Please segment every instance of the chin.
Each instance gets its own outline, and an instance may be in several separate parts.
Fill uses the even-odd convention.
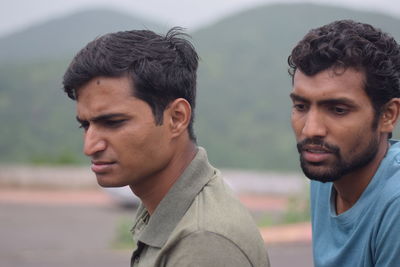
[[[318,181],[324,183],[329,182],[333,182],[338,180],[342,177],[332,169],[322,169],[320,166],[319,168],[315,166],[309,166],[301,165],[301,167],[305,176],[311,180]]]
[[[305,173],[305,176],[311,180],[321,182],[323,183],[332,182],[336,181],[340,179],[340,177],[324,176],[322,176],[317,174],[313,174]]]
[[[105,177],[101,175],[96,175],[97,177],[97,183],[102,187],[121,187],[127,185],[125,184],[124,184],[116,182],[118,179],[117,179],[110,177]]]

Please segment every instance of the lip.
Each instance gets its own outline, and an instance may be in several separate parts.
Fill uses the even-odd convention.
[[[116,163],[117,162],[105,161],[92,161],[91,168],[91,169],[94,173],[99,174],[105,173],[111,171],[111,170]]]
[[[328,159],[331,156],[332,152],[320,146],[304,146],[302,150],[302,155],[303,157],[306,161],[315,163],[324,161]]]

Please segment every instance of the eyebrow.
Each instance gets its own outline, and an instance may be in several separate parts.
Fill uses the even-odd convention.
[[[335,98],[317,101],[317,104],[320,105],[333,105],[342,104],[354,107],[358,106],[355,102],[347,98],[346,98],[340,97],[342,98]],[[291,99],[295,101],[299,101],[307,103],[308,103],[312,102],[303,97],[293,93],[291,93],[290,96]]]
[[[310,101],[305,98],[302,97],[296,94],[292,93],[291,92],[290,97],[291,99],[297,101],[299,101],[309,103]]]
[[[84,120],[76,116],[76,120],[80,123],[91,121],[94,122],[104,121],[112,119],[119,117],[127,117],[127,115],[122,113],[113,113],[109,114],[106,114],[100,115],[88,120]]]

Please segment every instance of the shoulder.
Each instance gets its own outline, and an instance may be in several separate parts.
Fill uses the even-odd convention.
[[[391,147],[387,156],[386,156],[381,164],[383,168],[382,170],[378,170],[377,177],[376,176],[378,185],[377,188],[380,188],[378,198],[378,202],[382,209],[387,208],[393,205],[398,205],[400,193],[400,143],[397,142]]]
[[[381,179],[386,179],[390,182],[391,180],[395,180],[399,181],[400,179],[400,142],[396,141],[391,141],[391,145],[386,155],[381,164],[384,168],[380,175],[385,177],[381,177]]]
[[[194,199],[183,218],[182,223],[192,223],[195,230],[204,230],[222,234],[226,231],[229,236],[233,234],[231,230],[241,231],[239,229],[245,229],[248,235],[248,229],[256,229],[257,227],[252,217],[247,209],[242,204],[229,187],[223,180],[218,171],[198,194]],[[234,229],[228,229],[232,227]]]
[[[247,241],[255,244],[259,244],[262,242],[258,228],[248,210],[242,204],[229,187],[229,186],[224,183],[222,178],[217,175],[204,188],[199,194],[194,201],[188,212],[187,216],[191,216],[193,218],[197,218],[197,224],[198,230],[210,231],[230,239],[239,244]]]
[[[259,263],[253,263],[247,254],[236,244],[224,236],[213,232],[202,230],[194,232],[187,235],[178,242],[168,253],[168,266],[229,266],[236,267],[257,266],[268,266],[266,259],[267,257],[265,253],[265,260],[263,265]]]
[[[380,200],[378,203],[380,204],[380,211],[378,219],[379,224],[383,227],[387,227],[393,224],[393,220],[394,220],[400,223],[400,191],[396,191],[398,192],[392,192],[388,195],[384,195],[388,193],[384,191],[381,195],[384,200]],[[394,226],[398,227],[398,225],[392,225]],[[400,234],[400,229],[399,232]]]
[[[400,228],[398,227],[400,224],[400,142],[392,143],[393,144],[384,160],[385,168],[378,177],[381,189],[378,193],[374,205],[376,211],[375,216],[375,224],[373,232],[374,244],[373,250],[380,263],[384,259],[396,258],[400,256],[400,242],[398,242],[398,237],[400,234]]]
[[[376,266],[397,266],[400,255],[400,243],[398,240],[400,233],[400,194],[397,194],[386,201],[384,206],[382,206],[381,211],[379,215],[376,219],[376,224],[373,231],[373,241],[372,252],[375,258]],[[396,265],[389,265],[394,264]]]
[[[218,172],[196,197],[179,223],[171,235],[168,242],[171,244],[177,244],[185,250],[193,250],[194,254],[199,246],[204,253],[213,253],[208,250],[211,250],[218,253],[214,257],[235,253],[238,262],[242,262],[242,258],[258,266],[268,266],[267,254],[264,243],[257,226],[247,209],[243,206],[230,189],[223,181]]]

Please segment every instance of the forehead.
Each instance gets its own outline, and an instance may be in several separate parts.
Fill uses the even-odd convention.
[[[120,77],[107,77],[99,76],[101,77],[96,77],[92,79],[83,86],[77,90],[77,98],[86,97],[88,96],[93,97],[97,95],[108,94],[116,94],[118,95],[122,93],[128,94],[132,95],[132,84],[129,78],[124,76]]]
[[[132,83],[128,77],[120,77],[116,78],[112,77],[96,77],[79,89],[77,93],[77,112],[79,115],[90,116],[106,112],[114,112],[124,110],[129,110],[130,108],[135,106],[135,103],[141,101],[133,95]]]
[[[293,93],[311,101],[315,101],[324,100],[332,98],[347,98],[357,102],[370,101],[364,89],[365,76],[363,72],[350,68],[340,71],[330,69],[320,72],[312,76],[307,76],[299,70],[296,70],[293,81]]]

